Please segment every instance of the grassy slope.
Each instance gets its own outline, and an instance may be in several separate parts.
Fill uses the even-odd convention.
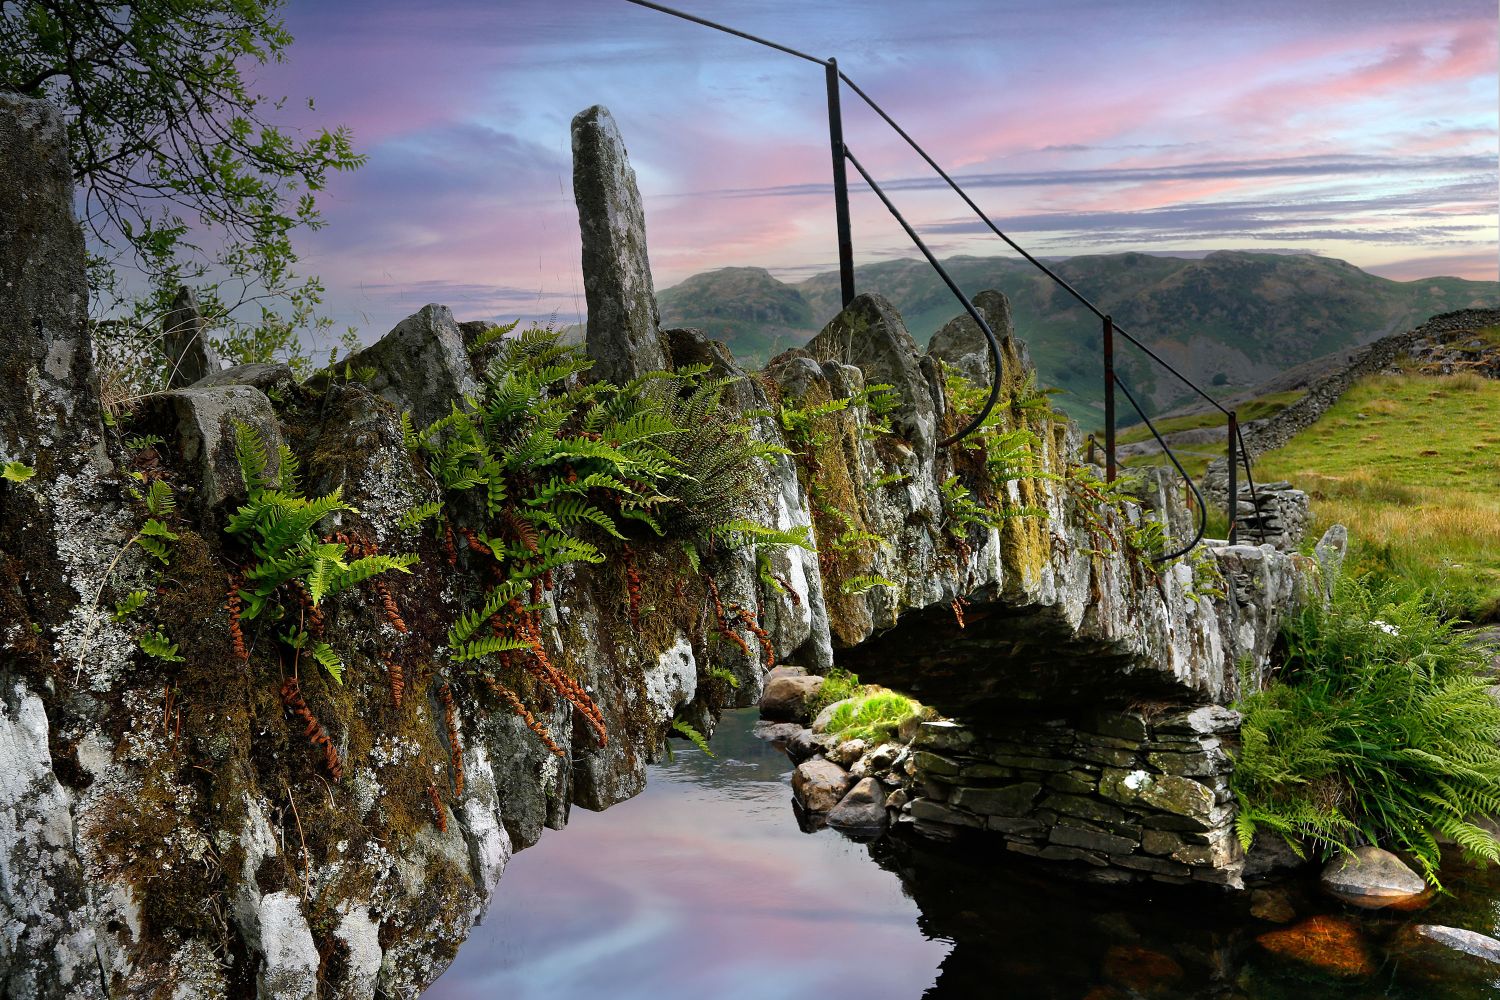
[[[1436,377],[1415,375],[1369,377],[1356,385],[1312,427],[1256,463],[1258,479],[1286,479],[1311,494],[1317,527],[1340,522],[1352,529],[1355,568],[1404,578],[1414,585],[1442,585],[1454,593],[1457,609],[1470,618],[1492,618],[1500,614],[1500,382],[1469,376]]]

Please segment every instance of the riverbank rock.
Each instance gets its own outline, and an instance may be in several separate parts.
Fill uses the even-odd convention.
[[[1425,979],[1450,985],[1467,980],[1480,979],[1492,981],[1500,978],[1500,941],[1486,935],[1464,929],[1432,924],[1409,924],[1396,933],[1389,950],[1398,959],[1403,977]]]
[[[1422,902],[1429,890],[1427,883],[1392,853],[1371,845],[1366,845],[1337,857],[1326,866],[1320,877],[1320,883],[1324,891],[1343,902],[1366,909],[1405,908]]]
[[[755,725],[753,732],[756,738],[770,742],[784,744],[795,738],[805,731],[798,723],[766,721],[762,720]]]
[[[1272,954],[1308,965],[1335,977],[1350,979],[1366,978],[1374,973],[1376,966],[1369,945],[1354,922],[1344,917],[1320,914],[1289,928],[1268,932],[1257,937],[1257,944]]]
[[[787,741],[786,752],[794,764],[799,764],[824,751],[825,747],[825,740],[810,729],[802,729],[799,733]]]
[[[853,780],[844,769],[824,758],[817,757],[799,764],[793,774],[792,781],[793,793],[804,808],[813,813],[827,813],[834,809],[841,801]]]
[[[886,791],[879,781],[869,776],[858,781],[828,814],[827,822],[829,826],[854,836],[875,836],[883,831],[887,823],[887,812],[885,807]]]
[[[802,723],[811,717],[811,707],[824,682],[824,677],[804,674],[775,676],[774,670],[767,683],[759,704],[762,716],[770,720],[780,720]]]

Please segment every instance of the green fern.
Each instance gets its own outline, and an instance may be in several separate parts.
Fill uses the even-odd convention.
[[[145,603],[149,594],[143,590],[133,590],[121,601],[117,603],[112,616],[114,621],[120,622],[140,609]]]
[[[1278,682],[1243,700],[1242,750],[1231,780],[1241,808],[1236,831],[1246,846],[1262,830],[1280,835],[1299,848],[1302,840],[1328,852],[1375,841],[1410,854],[1435,886],[1442,853],[1433,832],[1448,834],[1472,860],[1500,861],[1500,844],[1473,820],[1500,813],[1500,706],[1490,697],[1485,654],[1419,599],[1397,601],[1354,580],[1342,579],[1328,605],[1315,601],[1284,625],[1286,653]]]
[[[455,662],[467,662],[505,651],[523,650],[531,648],[529,643],[518,639],[503,637],[489,636],[455,645],[450,652],[451,659]]]
[[[164,565],[170,565],[170,550],[166,543],[179,540],[179,536],[170,530],[167,525],[155,518],[148,518],[135,538],[136,543]]]
[[[848,595],[862,595],[877,587],[886,587],[894,589],[898,587],[896,583],[882,576],[875,574],[864,574],[851,577],[843,581],[840,586],[841,592]]]
[[[177,506],[174,492],[171,486],[163,480],[155,479],[149,485],[144,499],[148,510],[154,517],[160,518],[169,516],[175,512]]]
[[[413,530],[425,522],[440,515],[444,509],[441,501],[432,501],[417,506],[406,512],[398,521],[398,527],[403,531]]]
[[[688,723],[680,719],[674,719],[671,724],[672,729],[686,738],[708,757],[712,758],[716,756],[711,750],[707,739],[697,730]]]
[[[185,658],[178,654],[179,644],[172,643],[164,633],[159,629],[141,634],[138,640],[141,650],[152,657],[167,662],[183,662]]]
[[[732,689],[737,690],[741,683],[737,675],[726,668],[710,665],[706,671],[708,678],[720,681],[728,685]]]

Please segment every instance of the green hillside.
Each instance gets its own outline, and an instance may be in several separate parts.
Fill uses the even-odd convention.
[[[682,283],[657,293],[663,327],[691,327],[703,330],[709,337],[727,342],[737,356],[760,365],[779,352],[803,343],[819,329],[811,306],[797,288],[779,281],[763,268],[726,268],[692,276]]]
[[[1402,283],[1372,275],[1343,261],[1314,256],[1221,251],[1196,259],[1130,253],[1069,258],[1050,265],[1068,282],[1112,313],[1116,320],[1204,387],[1217,381],[1222,393],[1258,384],[1288,367],[1410,327],[1439,312],[1500,302],[1500,283],[1437,277]],[[664,323],[704,327],[748,362],[762,364],[773,352],[806,340],[839,310],[838,277],[830,271],[797,284],[782,283],[762,269],[732,268],[698,275],[659,294]],[[1010,297],[1018,332],[1027,342],[1044,380],[1066,391],[1058,403],[1086,424],[1093,424],[1102,379],[1098,321],[1026,262],[1011,258],[954,257],[943,262],[966,293],[997,287]],[[961,308],[925,261],[903,259],[862,266],[855,271],[858,288],[883,293],[899,308],[920,344]],[[1159,412],[1184,399],[1181,385],[1123,344],[1118,355],[1129,387]]]
[[[1450,610],[1474,621],[1500,618],[1500,381],[1469,374],[1446,376],[1380,375],[1357,382],[1318,422],[1255,463],[1261,479],[1285,479],[1310,493],[1317,530],[1337,522],[1351,530],[1351,561],[1356,569],[1449,595]]]

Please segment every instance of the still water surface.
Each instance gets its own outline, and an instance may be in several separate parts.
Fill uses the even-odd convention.
[[[828,830],[803,834],[792,812],[787,757],[752,734],[755,710],[726,713],[713,741],[714,760],[680,742],[675,761],[651,768],[646,792],[599,815],[575,809],[568,826],[512,859],[488,914],[426,1000],[649,1000],[681,997],[720,1000],[949,1000],[990,997],[1018,1000],[1127,1000],[1134,998],[1253,1000],[1375,1000],[1493,1000],[1500,986],[1480,979],[1411,983],[1377,944],[1409,917],[1374,917],[1363,922],[1380,970],[1353,983],[1324,978],[1267,955],[1253,939],[1276,926],[1249,918],[1243,893],[1229,904],[1210,894],[1144,888],[1115,891],[1061,881],[1046,866],[1009,863],[1005,858],[928,851],[900,840],[866,848]],[[1494,934],[1500,931],[1500,875],[1454,872],[1462,885],[1418,919]],[[1301,914],[1338,911],[1304,886],[1290,890]]]

